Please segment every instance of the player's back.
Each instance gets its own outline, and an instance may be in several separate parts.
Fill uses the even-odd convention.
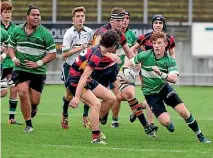
[[[81,73],[82,75],[85,68],[88,64],[88,63],[92,65],[93,66],[95,66],[99,64],[102,57],[100,47],[98,46],[93,46],[88,48],[83,51],[85,52],[80,53],[76,58],[73,64],[71,65],[70,70],[70,75],[75,76],[79,76],[77,77],[81,76]],[[91,58],[94,54],[94,56],[91,60]]]

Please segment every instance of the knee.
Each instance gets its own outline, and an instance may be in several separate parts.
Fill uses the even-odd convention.
[[[124,91],[126,92],[122,93],[122,97],[123,96],[125,100],[130,101],[135,98],[134,94],[130,91]]]
[[[169,126],[171,121],[169,120],[171,119],[163,119],[165,120],[161,120],[160,123],[164,126],[166,127]]]
[[[66,92],[64,96],[65,100],[70,101],[71,101],[72,97],[73,98],[72,94]]]
[[[141,104],[142,108],[145,109],[149,106],[146,101],[143,101]]]
[[[37,105],[40,104],[40,99],[33,99],[32,101],[31,99],[31,104]]]
[[[162,113],[162,114],[158,116],[158,119],[161,124],[166,127],[169,126],[171,121],[169,116],[168,113]]]
[[[113,105],[115,103],[116,99],[117,98],[113,95],[111,95],[107,100],[107,101],[109,105]]]
[[[28,91],[24,90],[19,90],[18,93],[20,98],[24,98],[28,96],[26,95],[29,95]]]
[[[101,102],[100,101],[98,102],[95,103],[95,102],[91,104],[90,108],[91,106],[91,109],[95,110],[100,111],[101,106]]]
[[[120,102],[123,100],[122,96],[120,92],[114,93],[115,95],[115,101]]]

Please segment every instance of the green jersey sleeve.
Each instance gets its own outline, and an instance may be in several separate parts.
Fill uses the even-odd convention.
[[[12,31],[9,42],[9,47],[15,48],[17,44],[16,38],[16,34],[18,33],[16,33],[18,28],[17,27]]]
[[[132,39],[134,42],[132,46],[135,44],[136,40],[136,36],[134,32],[132,30],[131,35],[132,33]]]
[[[1,30],[1,42],[0,40],[1,44],[3,43],[7,46],[9,42],[9,36],[6,30],[2,29]]]
[[[135,65],[140,63],[144,63],[147,59],[148,58],[150,53],[148,52],[150,51],[147,51],[143,52],[145,51],[138,53],[135,57],[134,56],[132,61],[134,66]]]
[[[179,74],[177,66],[175,59],[174,60],[171,56],[170,60],[171,59],[169,63],[168,70],[168,74],[178,74],[179,76]]]
[[[56,53],[56,46],[54,40],[54,39],[51,33],[47,30],[45,36],[44,35],[45,41],[45,42],[47,53]]]

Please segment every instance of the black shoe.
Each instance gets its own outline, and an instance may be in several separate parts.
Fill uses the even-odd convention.
[[[130,122],[133,123],[136,119],[137,117],[133,114],[131,114],[130,117]]]
[[[159,127],[152,125],[154,124],[147,124],[144,128],[145,133],[149,136],[152,137],[157,137],[155,133],[157,132],[158,128]]]
[[[107,123],[108,117],[108,113],[102,118],[100,118],[100,121],[102,125],[105,125]]]
[[[201,134],[197,135],[198,139],[201,143],[211,143],[210,139],[209,141],[201,132]]]
[[[36,109],[34,109],[31,107],[32,108],[31,111],[31,118],[35,117],[36,113],[37,115],[38,108],[36,106]]]

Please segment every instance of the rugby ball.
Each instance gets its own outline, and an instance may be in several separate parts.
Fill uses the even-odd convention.
[[[122,78],[125,82],[132,84],[135,83],[136,78],[135,73],[132,69],[126,66],[124,66],[121,68]]]

